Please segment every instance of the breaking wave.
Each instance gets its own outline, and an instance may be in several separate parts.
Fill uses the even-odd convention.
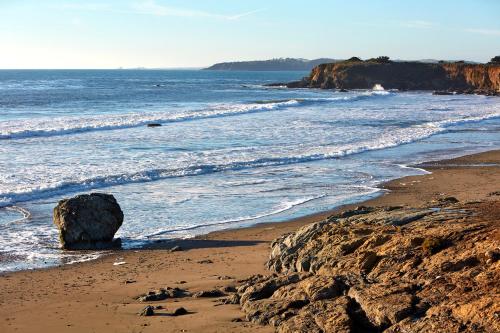
[[[0,140],[19,139],[24,139],[38,137],[47,137],[67,135],[96,131],[103,131],[141,127],[151,123],[163,124],[233,116],[252,113],[271,111],[292,107],[297,107],[320,103],[326,103],[348,101],[356,101],[372,97],[383,96],[391,93],[385,91],[379,92],[374,91],[355,95],[326,98],[306,98],[274,100],[263,100],[240,104],[216,104],[205,109],[188,111],[173,114],[169,112],[140,112],[115,115],[75,117],[61,117],[23,121],[10,121],[0,122]]]
[[[92,190],[124,184],[150,182],[169,178],[193,176],[222,172],[273,166],[278,166],[310,162],[341,157],[364,152],[394,147],[424,139],[447,130],[447,127],[465,123],[500,117],[500,113],[492,113],[487,115],[435,122],[430,122],[405,128],[387,130],[379,136],[370,140],[362,141],[352,145],[340,146],[318,146],[302,148],[298,151],[294,151],[292,155],[278,155],[260,158],[237,159],[221,164],[195,164],[181,168],[150,169],[138,172],[98,176],[79,181],[60,182],[21,192],[12,192],[0,193],[0,207],[9,206],[19,202],[29,201],[67,193]]]

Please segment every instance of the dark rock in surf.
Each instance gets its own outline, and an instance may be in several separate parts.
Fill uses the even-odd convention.
[[[111,195],[99,193],[91,193],[93,194],[79,195],[72,198],[59,201],[58,205],[54,209],[53,222],[59,229],[59,236],[61,244],[64,249],[75,250],[98,249],[104,249],[121,247],[121,239],[113,239],[115,234],[123,223],[123,213],[115,198]]]
[[[435,91],[434,90],[433,95],[454,95],[454,93],[453,92],[445,91]]]
[[[289,88],[304,88],[305,86],[305,81],[303,80],[299,81],[294,81],[286,84],[286,87]]]
[[[159,127],[163,126],[159,123],[150,123],[146,125],[148,126],[146,127],[152,128]]]
[[[265,86],[270,87],[286,87],[287,85],[287,83],[279,82],[275,83],[271,83],[263,85]]]

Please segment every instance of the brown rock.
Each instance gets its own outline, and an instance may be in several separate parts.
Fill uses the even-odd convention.
[[[348,296],[355,300],[364,311],[367,317],[374,327],[385,328],[396,323],[409,316],[413,311],[413,307],[416,302],[416,297],[411,293],[412,286],[394,286],[380,284],[364,285],[349,288]]]
[[[272,276],[262,282],[247,287],[241,294],[240,300],[241,304],[245,304],[249,301],[253,301],[271,297],[275,291],[284,286],[288,285],[292,283],[296,283],[301,280],[304,276],[297,274],[292,274],[276,277]]]
[[[500,201],[489,201],[485,203],[465,204],[447,200],[441,203],[439,210],[425,208],[436,206],[431,202],[423,208],[402,207],[361,209],[361,214],[336,215],[324,221],[309,225],[273,241],[268,267],[276,273],[268,276],[257,275],[241,281],[242,285],[236,288],[242,308],[249,321],[276,326],[278,332],[364,332],[385,330],[389,332],[499,332],[499,305],[495,298],[500,292],[500,264],[497,251],[498,229],[496,225]]]
[[[153,291],[148,292],[147,294],[138,296],[137,299],[142,302],[147,302],[160,301],[171,298],[177,298],[189,296],[189,293],[185,290],[178,288],[172,288],[169,287],[165,288],[160,288],[159,290]]]
[[[213,289],[213,290],[204,291],[200,291],[194,294],[193,295],[194,298],[213,298],[225,296],[225,293],[222,291],[217,289]]]
[[[380,259],[375,252],[371,251],[369,251],[361,254],[358,258],[358,263],[359,269],[361,272],[366,274],[370,272],[374,266],[378,263],[379,259]]]
[[[61,200],[54,209],[54,214],[53,219],[54,223],[59,229],[59,236],[61,244],[64,249],[100,249],[120,246],[120,240],[113,241],[113,237],[123,222],[123,213],[115,199],[112,195],[97,193],[92,193],[88,195],[79,195],[73,198]]]
[[[311,332],[324,333],[347,333],[352,332],[352,321],[349,315],[348,310],[351,302],[347,297],[343,296],[331,301],[324,300],[312,303],[306,306],[299,311],[297,315],[283,322],[279,327],[277,332],[282,333],[307,333]]]
[[[238,304],[240,303],[240,299],[239,295],[235,293],[222,300],[222,304]]]

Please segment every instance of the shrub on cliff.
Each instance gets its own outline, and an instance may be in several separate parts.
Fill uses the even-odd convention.
[[[357,57],[352,57],[346,60],[348,62],[363,62],[363,60]]]
[[[390,57],[386,56],[378,56],[380,57],[369,59],[369,61],[370,61],[378,63],[391,63]]]
[[[497,56],[493,57],[490,61],[491,64],[500,64],[500,56]]]

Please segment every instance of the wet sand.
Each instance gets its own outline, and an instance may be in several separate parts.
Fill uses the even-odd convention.
[[[260,326],[246,322],[233,322],[237,318],[244,319],[238,305],[221,305],[212,298],[184,298],[157,302],[141,303],[133,298],[154,289],[170,287],[180,287],[192,293],[236,284],[237,280],[259,273],[266,274],[264,264],[268,256],[270,241],[284,233],[290,232],[303,225],[323,219],[334,212],[330,211],[281,223],[260,224],[255,227],[217,232],[190,240],[168,243],[168,248],[179,244],[184,251],[171,252],[161,243],[156,248],[137,251],[118,251],[94,261],[40,270],[11,273],[0,275],[0,332],[272,332],[273,328]],[[382,185],[388,191],[376,198],[357,205],[388,206],[402,205],[417,206],[436,199],[452,196],[462,201],[492,200],[499,198],[500,184],[500,150],[450,160],[428,163],[421,166],[432,173],[426,175],[405,177]],[[165,308],[152,317],[141,317],[136,314],[147,304],[161,305]],[[187,315],[175,317],[169,316],[172,311],[181,306],[190,311]],[[126,262],[122,265],[114,266],[114,262]],[[349,209],[353,205],[339,208]]]

